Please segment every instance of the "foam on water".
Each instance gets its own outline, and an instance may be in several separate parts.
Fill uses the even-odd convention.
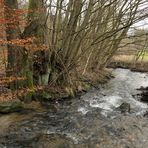
[[[80,107],[79,109],[78,107],[78,112],[81,112],[82,114],[86,114],[89,110],[84,107]]]

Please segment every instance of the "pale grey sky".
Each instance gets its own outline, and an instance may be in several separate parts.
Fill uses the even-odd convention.
[[[148,18],[146,19],[145,19],[133,25],[133,26],[137,28],[148,29]]]

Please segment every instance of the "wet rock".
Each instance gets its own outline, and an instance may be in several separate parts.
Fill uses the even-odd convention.
[[[51,112],[55,112],[56,113],[59,109],[59,108],[58,104],[55,104],[43,102],[42,105]]]
[[[1,103],[0,106],[0,113],[5,114],[7,113],[18,112],[24,109],[22,103],[20,102],[3,102],[5,103]]]
[[[125,102],[123,103],[118,107],[115,109],[121,111],[121,113],[131,112],[130,111],[130,104]]]
[[[142,93],[140,94],[137,95],[140,96],[141,99],[139,99],[143,102],[147,102],[148,104],[148,87],[141,87],[138,89],[136,89],[142,91]]]
[[[144,87],[142,86],[138,89],[136,90],[143,90],[141,91],[148,90],[148,87]]]
[[[71,139],[70,139],[63,135],[57,134],[52,134],[50,135],[43,135],[39,137],[38,141],[35,145],[38,147],[39,146],[43,148],[73,148],[74,146],[74,145]]]
[[[141,97],[141,101],[146,102],[148,103],[148,92],[146,92],[142,94]]]
[[[148,111],[146,111],[143,116],[146,117],[148,117]]]

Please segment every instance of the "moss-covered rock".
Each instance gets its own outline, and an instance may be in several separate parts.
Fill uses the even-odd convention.
[[[131,112],[130,111],[130,104],[125,102],[123,102],[120,106],[115,109],[122,112],[121,113]]]
[[[1,103],[0,106],[0,113],[4,113],[3,114],[7,113],[18,112],[24,109],[24,108],[21,102],[3,102],[5,103]]]
[[[46,101],[44,102],[49,101],[60,99],[67,98],[69,95],[65,93],[52,92],[42,91],[44,92],[39,92],[35,94],[34,93],[33,99],[34,97],[34,100],[41,102],[43,102]]]

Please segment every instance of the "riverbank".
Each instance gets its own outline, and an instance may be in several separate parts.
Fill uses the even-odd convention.
[[[76,80],[77,85],[76,83],[77,88],[75,88],[75,90],[74,94],[70,92],[70,89],[61,86],[51,85],[50,84],[45,87],[32,88],[35,90],[25,89],[24,89],[13,91],[4,86],[1,86],[0,91],[2,92],[0,96],[0,113],[5,114],[11,113],[14,112],[19,112],[23,110],[26,110],[29,105],[29,109],[31,105],[32,107],[32,101],[41,103],[41,105],[48,103],[55,103],[58,101],[62,102],[62,101],[71,99],[75,97],[79,97],[84,94],[90,89],[93,87],[99,89],[100,89],[100,85],[107,83],[113,76],[112,75],[110,70],[104,69],[106,70],[99,71],[92,73],[87,73],[82,77],[78,80]],[[31,99],[26,98],[30,95],[27,94],[33,94]],[[34,107],[34,102],[33,105]]]
[[[130,69],[131,71],[140,72],[148,72],[148,62],[137,62],[135,63],[127,61],[112,61],[108,66],[108,68],[115,68],[113,69],[117,68]]]

